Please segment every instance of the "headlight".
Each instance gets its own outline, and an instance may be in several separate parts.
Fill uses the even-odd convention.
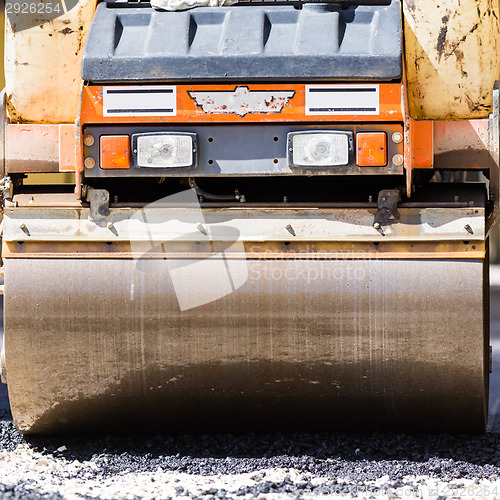
[[[352,134],[335,131],[323,131],[321,132],[297,132],[288,134],[289,163],[293,166],[332,166],[347,165],[349,162],[349,154],[352,142]]]
[[[180,134],[172,133],[160,133],[156,134],[137,134],[133,136],[134,155],[136,156],[136,163],[138,167],[161,168],[184,167],[191,167],[195,166],[196,140],[196,134],[184,133]]]

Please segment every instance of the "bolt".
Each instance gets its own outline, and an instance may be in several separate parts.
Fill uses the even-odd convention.
[[[207,236],[207,232],[203,225],[200,222],[197,226],[197,228],[203,235]]]
[[[25,230],[27,227],[24,223],[20,225],[20,228],[23,230]]]
[[[378,230],[379,228],[380,230],[380,224],[377,222],[376,221],[373,225],[374,228]]]
[[[283,198],[283,203],[287,203],[288,202],[288,198],[289,197],[285,196]]]
[[[113,223],[111,222],[110,221],[107,225],[107,228],[112,231],[114,228],[115,230],[115,227]]]
[[[292,226],[290,225],[292,224],[288,224],[285,228],[286,228],[288,232],[294,236],[296,236],[296,234]]]
[[[464,226],[464,229],[470,234],[474,234],[474,232],[472,228],[469,224],[468,224]]]
[[[456,195],[454,198],[455,203],[456,202],[459,202],[459,196]]]
[[[403,165],[404,160],[402,155],[400,154],[395,154],[392,159],[392,163],[397,166],[399,166]]]
[[[91,157],[87,157],[84,162],[84,166],[89,169],[93,168],[94,167],[96,163],[94,159]]]
[[[95,141],[94,137],[91,135],[85,135],[83,139],[83,142],[85,146],[89,147],[93,145]]]
[[[399,132],[394,132],[392,135],[392,141],[397,144],[401,143],[403,139],[403,135]]]

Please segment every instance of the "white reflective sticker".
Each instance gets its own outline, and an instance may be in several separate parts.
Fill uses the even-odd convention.
[[[379,98],[379,85],[338,85],[306,85],[306,115],[378,115],[380,111]]]
[[[124,86],[122,87],[103,87],[103,116],[176,116],[177,112],[176,99],[176,86]]]

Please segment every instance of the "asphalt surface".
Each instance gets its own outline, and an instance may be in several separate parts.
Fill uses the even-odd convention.
[[[490,431],[484,436],[418,435],[388,433],[335,433],[172,435],[97,436],[22,437],[14,428],[9,411],[7,391],[4,385],[0,385],[0,498],[137,498],[141,497],[160,498],[176,497],[207,498],[290,498],[319,496],[377,498],[424,498],[493,497],[500,493],[500,361],[500,287],[491,292],[491,324],[494,359],[490,398]]]

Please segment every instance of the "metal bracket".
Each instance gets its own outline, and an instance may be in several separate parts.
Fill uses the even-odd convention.
[[[12,202],[13,190],[13,185],[12,181],[10,177],[5,177],[0,180],[0,196],[2,204],[6,206],[11,206]]]
[[[383,224],[389,224],[399,219],[398,204],[401,200],[401,191],[398,189],[389,189],[387,190],[380,190],[378,197],[378,210],[376,216],[375,215],[374,227],[378,229]]]
[[[228,195],[220,195],[207,192],[198,187],[194,178],[190,177],[188,180],[189,186],[190,188],[195,190],[201,202],[204,200],[217,201],[238,201],[244,203],[246,200],[244,195],[240,194],[239,190],[235,188],[234,194]]]
[[[108,191],[104,189],[97,189],[89,188],[87,194],[86,198],[90,205],[90,220],[95,221],[100,220],[104,220],[108,217],[110,212],[109,207],[110,196]]]
[[[488,134],[490,158],[489,173],[489,202],[491,210],[487,220],[486,228],[488,234],[500,216],[500,81],[496,81],[493,91],[493,108],[488,121]]]

